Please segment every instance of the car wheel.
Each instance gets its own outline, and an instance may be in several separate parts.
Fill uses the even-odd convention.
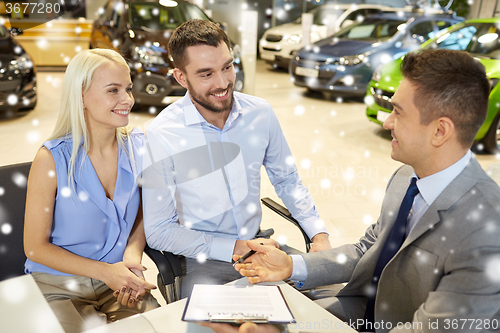
[[[500,152],[500,112],[498,112],[491,125],[486,135],[483,140],[484,147],[486,151],[495,154]]]

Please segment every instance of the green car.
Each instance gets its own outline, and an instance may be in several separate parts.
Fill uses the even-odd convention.
[[[482,63],[485,67],[491,86],[488,111],[486,119],[476,136],[476,141],[480,143],[476,148],[492,153],[500,153],[500,88],[497,84],[500,78],[500,18],[489,18],[469,20],[455,25],[449,28],[446,33],[428,41],[422,45],[420,49],[427,48],[461,50],[468,52]],[[387,118],[392,110],[391,99],[403,77],[400,71],[402,57],[374,71],[364,100],[368,107],[366,112],[368,119],[381,125]]]

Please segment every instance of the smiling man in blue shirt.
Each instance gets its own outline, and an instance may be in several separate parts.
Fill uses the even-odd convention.
[[[172,252],[186,257],[183,263],[186,274],[182,282],[182,297],[189,296],[193,283],[225,283],[240,277],[231,266],[232,254],[242,255],[249,250],[245,241],[259,236],[261,218],[260,195],[260,168],[264,166],[276,192],[313,241],[312,252],[331,248],[326,231],[308,191],[301,181],[291,153],[277,119],[270,105],[262,99],[233,91],[236,76],[234,70],[229,41],[224,31],[211,21],[193,20],[181,25],[171,36],[169,50],[176,66],[174,73],[176,80],[189,91],[184,97],[161,112],[149,126],[146,132],[146,150],[144,160],[144,179],[143,190],[145,227],[148,244],[153,248]],[[278,245],[273,239],[260,239],[267,245]]]

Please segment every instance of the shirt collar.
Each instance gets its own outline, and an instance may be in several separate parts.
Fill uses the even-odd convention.
[[[199,112],[196,107],[193,103],[189,95],[189,92],[186,92],[186,94],[182,100],[182,104],[181,106],[184,110],[186,126],[203,123],[208,123],[204,118]],[[229,128],[242,112],[242,108],[239,102],[238,98],[235,93],[234,102],[231,110],[227,120],[226,121],[225,128]]]
[[[432,175],[417,180],[417,186],[419,190],[422,197],[429,207],[446,187],[463,171],[470,161],[472,157],[470,149],[461,159],[452,165],[445,169]],[[418,177],[414,172],[413,177]]]

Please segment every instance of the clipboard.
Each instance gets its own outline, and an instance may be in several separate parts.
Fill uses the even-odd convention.
[[[277,324],[288,324],[296,322],[280,289],[278,286],[248,285],[243,286],[231,285],[206,285],[196,284],[191,294],[187,301],[182,317],[182,321],[193,322],[206,322],[239,324],[246,322]]]

